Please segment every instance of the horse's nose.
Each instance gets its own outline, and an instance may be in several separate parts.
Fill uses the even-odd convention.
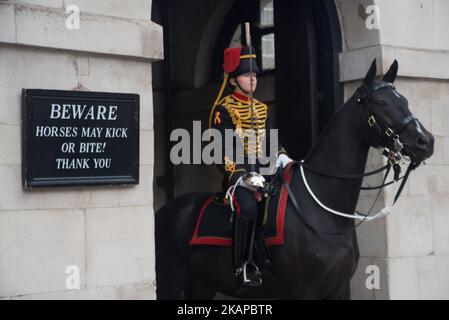
[[[416,147],[423,150],[426,149],[430,142],[430,140],[424,135],[420,135],[416,140],[415,145],[416,143]]]

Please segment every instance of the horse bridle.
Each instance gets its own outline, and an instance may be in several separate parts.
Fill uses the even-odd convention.
[[[391,126],[387,125],[385,120],[384,120],[376,114],[369,98],[373,93],[383,89],[390,89],[395,90],[395,86],[391,83],[386,82],[382,82],[366,93],[359,96],[357,100],[357,105],[361,106],[365,106],[368,111],[368,118],[367,120],[369,127],[375,129],[382,139],[386,142],[386,146],[388,146],[389,151],[387,155],[389,162],[393,165],[403,158],[401,153],[404,146],[400,140],[400,135],[408,125],[414,122],[419,122],[415,115],[411,114],[402,120],[399,126],[396,130],[393,130]]]
[[[359,219],[362,221],[346,232],[329,234],[327,235],[342,235],[351,232],[355,229],[362,223],[367,220],[371,221],[388,215],[398,199],[408,178],[410,173],[420,165],[420,163],[411,161],[404,176],[400,177],[401,168],[398,161],[404,160],[402,153],[404,146],[400,140],[400,135],[408,125],[416,121],[419,123],[418,119],[412,114],[403,119],[398,129],[393,129],[380,117],[375,113],[371,105],[369,98],[374,92],[387,88],[395,90],[393,83],[382,82],[366,93],[360,95],[357,99],[357,106],[365,106],[368,111],[368,117],[367,121],[370,128],[374,129],[386,143],[382,154],[388,158],[388,163],[383,167],[367,173],[359,174],[331,174],[312,168],[305,164],[303,159],[299,164],[303,180],[309,193],[319,205],[327,211],[347,218]],[[356,211],[353,215],[339,212],[326,207],[317,198],[313,193],[307,183],[303,168],[320,175],[335,178],[351,179],[360,178],[376,174],[385,170],[386,172],[381,185],[376,187],[364,188],[360,189],[367,190],[379,189],[377,196],[368,213],[364,214]],[[370,216],[373,208],[378,199],[382,189],[386,186],[399,181],[403,180],[395,196],[391,207],[386,207],[374,216]],[[307,226],[316,232],[316,230],[305,221],[301,214],[299,206],[288,183],[282,179],[293,205],[300,217]],[[393,181],[386,183],[385,182],[392,166],[395,173]]]
[[[383,183],[379,186],[366,188],[362,186],[361,190],[369,190],[380,189],[393,183],[400,180],[404,180],[395,199],[395,203],[405,183],[408,178],[408,174],[400,177],[401,168],[398,163],[405,158],[402,153],[404,146],[400,139],[400,135],[408,125],[414,122],[419,122],[415,115],[411,114],[402,120],[398,128],[393,130],[374,110],[368,97],[375,92],[387,88],[395,90],[395,87],[392,83],[382,82],[366,93],[361,93],[357,99],[357,105],[361,107],[365,106],[367,110],[367,119],[368,127],[376,131],[376,132],[385,143],[382,154],[389,159],[386,165],[373,171],[361,174],[330,174],[314,168],[309,167],[303,160],[300,164],[308,170],[323,176],[334,178],[351,179],[362,178],[376,174],[386,170],[388,175],[390,169],[393,167],[395,174],[395,179],[387,183]],[[411,160],[407,172],[411,171],[417,168],[420,164]]]

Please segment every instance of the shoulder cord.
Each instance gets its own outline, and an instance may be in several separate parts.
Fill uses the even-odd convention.
[[[230,203],[231,209],[234,213],[235,212],[234,205],[233,203],[235,190],[238,185],[239,185],[243,178],[243,176],[242,176],[238,178],[235,184],[229,187],[226,193],[225,197]]]

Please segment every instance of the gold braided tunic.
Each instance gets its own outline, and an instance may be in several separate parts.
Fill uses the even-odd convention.
[[[245,164],[237,164],[227,153],[223,145],[223,164],[217,164],[219,169],[224,175],[229,185],[235,183],[238,178],[251,170],[249,164],[247,164],[247,157],[265,157],[264,143],[268,146],[269,141],[264,141],[267,137],[267,130],[271,129],[271,123],[268,111],[268,106],[254,98],[253,101],[253,127],[254,131],[251,131],[251,115],[249,98],[235,93],[223,98],[216,107],[211,111],[209,127],[217,129],[221,131],[224,145],[225,129],[232,129],[241,140],[244,150]],[[287,153],[280,145],[277,153]],[[256,162],[256,171],[262,166]],[[250,139],[251,133],[254,133],[253,139]],[[234,147],[234,158],[236,153]]]
[[[262,147],[262,142],[265,137],[266,121],[267,120],[268,106],[254,99],[253,104],[253,128],[256,139],[250,140],[249,138],[251,127],[251,117],[250,105],[245,102],[240,101],[234,96],[226,96],[220,105],[223,105],[228,112],[235,127],[235,132],[243,141],[244,151],[246,156],[262,156],[263,152]]]

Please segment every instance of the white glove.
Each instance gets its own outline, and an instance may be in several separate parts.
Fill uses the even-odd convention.
[[[283,153],[279,155],[276,161],[276,166],[277,168],[282,165],[282,168],[284,168],[288,163],[294,161],[291,158],[286,155],[286,154]]]
[[[248,184],[242,179],[241,179],[239,183],[239,186],[243,187],[253,192],[258,190],[255,189],[257,188],[255,188],[252,186]]]
[[[257,191],[258,188],[263,188],[265,184],[265,179],[262,175],[255,173],[251,172],[251,173],[245,175],[240,181],[239,185],[246,188],[251,191]]]

